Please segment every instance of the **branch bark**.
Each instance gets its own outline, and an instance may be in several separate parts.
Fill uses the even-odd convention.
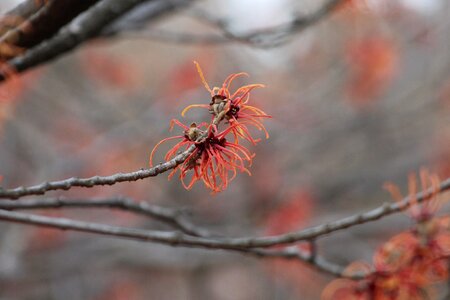
[[[68,23],[81,13],[100,0],[87,0],[83,1],[73,0],[42,1],[28,0],[6,14],[6,16],[17,18],[24,20],[23,25],[12,29],[7,32],[0,37],[0,42],[5,42],[14,46],[26,49],[30,48],[49,38],[59,31],[60,28]]]
[[[34,209],[48,209],[71,208],[109,208],[122,210],[152,218],[167,224],[187,234],[195,236],[208,237],[215,236],[208,231],[202,228],[197,227],[183,218],[181,210],[154,205],[149,204],[145,202],[137,202],[129,198],[121,197],[101,199],[66,199],[60,198],[34,199],[18,200],[14,201],[6,200],[0,201],[0,209],[9,210]]]
[[[22,72],[28,69],[49,61],[65,53],[74,49],[84,42],[96,36],[109,25],[122,16],[140,4],[146,2],[155,1],[157,0],[101,0],[75,18],[67,25],[60,29],[58,33],[25,52],[23,55],[13,58],[7,62],[9,66],[14,68],[18,72]],[[0,76],[0,81],[5,80],[5,76]],[[162,13],[162,10],[155,13]],[[171,7],[176,8],[173,5]]]
[[[127,182],[136,181],[150,177],[156,176],[170,169],[174,168],[186,160],[189,155],[194,151],[195,147],[194,145],[187,150],[168,161],[157,165],[154,167],[147,169],[143,169],[129,173],[119,173],[108,176],[95,176],[88,178],[78,178],[74,177],[59,181],[45,182],[34,186],[26,187],[21,187],[10,189],[6,189],[0,188],[0,198],[17,199],[25,196],[34,195],[41,195],[53,190],[68,190],[74,187],[90,187],[104,185],[113,185],[120,182]]]

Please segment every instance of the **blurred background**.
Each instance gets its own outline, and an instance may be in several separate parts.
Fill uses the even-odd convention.
[[[123,195],[153,204],[186,209],[195,223],[229,236],[270,235],[296,230],[354,214],[392,200],[382,188],[384,181],[391,181],[405,188],[408,173],[425,166],[443,178],[450,176],[450,2],[442,0],[347,0],[319,22],[297,32],[261,44],[228,40],[211,20],[225,20],[230,31],[237,34],[290,22],[297,15],[308,15],[318,10],[325,2],[314,0],[251,0],[237,1],[198,0],[190,7],[165,16],[142,29],[92,41],[66,56],[0,86],[0,173],[3,187],[27,186],[50,180],[127,172],[148,167],[149,152],[159,140],[179,132],[168,133],[170,119],[177,118],[188,124],[210,118],[205,110],[193,110],[183,119],[179,112],[189,104],[210,102],[209,95],[201,83],[192,61],[199,61],[211,86],[217,86],[231,73],[248,72],[251,77],[238,80],[235,86],[251,83],[264,83],[268,87],[253,91],[251,101],[274,118],[265,122],[271,137],[250,148],[256,153],[250,176],[240,173],[224,192],[213,196],[200,182],[190,191],[184,190],[178,179],[167,180],[167,174],[137,182],[87,189],[75,188],[66,192],[52,192],[47,195],[83,198]],[[0,299],[318,299],[323,288],[332,278],[294,261],[263,260],[225,252],[177,248],[54,230],[2,223],[0,231]],[[355,260],[370,260],[375,249],[382,241],[408,227],[409,221],[404,213],[381,221],[353,228],[318,241],[320,253],[329,259],[344,266]],[[142,228],[170,229],[143,218],[111,210],[71,210],[42,211],[45,215]],[[21,2],[2,0],[0,10],[4,12]],[[158,151],[156,161],[162,160],[169,143]]]

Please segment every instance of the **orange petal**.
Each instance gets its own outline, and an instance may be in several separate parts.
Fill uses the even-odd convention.
[[[212,91],[210,87],[206,81],[204,75],[198,62],[194,61],[195,66],[196,64],[197,72],[198,72],[204,86],[211,94],[212,92]]]
[[[203,104],[193,104],[188,106],[181,112],[181,116],[184,117],[186,112],[193,108],[205,108],[209,109],[209,105]]]

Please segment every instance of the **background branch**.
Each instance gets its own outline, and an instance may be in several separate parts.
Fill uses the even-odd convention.
[[[8,31],[0,37],[0,42],[6,42],[17,47],[28,49],[51,37],[60,30],[60,28],[67,24],[82,12],[100,0],[88,0],[84,1],[72,0],[44,1],[28,0],[6,14],[5,16],[23,19],[23,26],[18,26]]]
[[[249,31],[244,33],[235,33],[229,29],[229,25],[226,20],[216,19],[206,12],[202,12],[194,10],[190,13],[198,19],[216,27],[221,31],[222,35],[207,34],[203,35],[184,32],[179,32],[164,30],[152,31],[141,33],[138,32],[134,33],[125,32],[120,35],[123,37],[142,39],[153,39],[165,42],[187,44],[222,44],[232,42],[236,42],[263,48],[270,48],[279,46],[288,41],[288,37],[296,33],[300,32],[322,20],[332,13],[337,6],[343,2],[343,0],[329,0],[316,11],[309,15],[301,15],[297,16],[290,22],[267,28]]]
[[[96,36],[105,28],[119,18],[140,4],[157,0],[131,0],[127,1],[115,0],[101,0],[78,16],[67,25],[60,29],[58,33],[25,52],[23,55],[14,58],[6,62],[12,67],[14,67],[17,72],[21,72],[51,60],[67,52],[72,50],[87,40]],[[165,10],[155,10],[155,15],[167,12],[170,8],[174,9],[176,5],[167,5]],[[3,76],[0,80],[5,80]]]

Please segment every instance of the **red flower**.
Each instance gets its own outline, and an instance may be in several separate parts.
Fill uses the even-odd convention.
[[[412,204],[409,209],[409,214],[416,223],[410,230],[396,235],[378,249],[373,258],[373,271],[368,274],[365,279],[359,282],[355,282],[348,280],[338,280],[330,283],[324,292],[324,299],[338,299],[342,297],[358,299],[430,299],[433,294],[433,284],[444,281],[448,278],[448,260],[450,253],[450,217],[446,216],[438,218],[434,216],[440,204],[438,197],[439,187],[439,180],[437,176],[430,174],[424,168],[420,173],[422,193],[432,192],[429,199],[419,204],[416,196],[418,191],[416,176],[412,173],[409,177],[409,192],[408,196]],[[399,201],[403,198],[398,188],[394,185],[389,183],[384,186],[392,194],[394,199]]]
[[[349,299],[360,300],[367,300],[371,299],[384,300],[429,299],[430,294],[424,288],[426,283],[421,276],[408,269],[402,269],[401,271],[395,272],[387,272],[376,270],[371,273],[367,278],[359,281],[355,281],[348,279],[337,279],[331,282],[324,290],[322,294],[322,299],[327,300]],[[360,266],[356,273],[366,273],[371,271],[370,266]],[[348,272],[350,274],[356,271],[355,270]]]
[[[411,200],[409,211],[410,216],[417,222],[423,222],[431,219],[441,204],[438,196],[439,190],[439,185],[440,181],[437,175],[431,174],[426,169],[420,169],[420,180],[423,193],[430,188],[432,189],[432,194],[429,199],[419,204],[416,195],[418,191],[416,174],[412,173],[410,174],[408,180],[409,196]],[[391,183],[385,183],[384,188],[390,192],[395,201],[400,201],[404,198],[400,192],[397,186]]]
[[[198,162],[200,166],[202,181],[203,179],[204,184],[214,192],[218,192],[225,189],[230,181],[235,178],[237,170],[251,174],[245,166],[245,161],[247,161],[250,166],[253,156],[248,149],[237,143],[227,141],[225,137],[228,133],[234,129],[234,126],[231,126],[219,133],[213,133],[216,131],[215,126],[209,126],[208,135],[204,142],[197,144],[198,155],[199,157]],[[231,178],[228,177],[231,173]]]
[[[184,129],[184,134],[166,138],[157,143],[151,152],[149,162],[151,168],[153,165],[153,157],[155,153],[157,148],[162,144],[170,140],[179,139],[183,139],[173,146],[166,154],[164,158],[167,161],[175,157],[178,151],[182,150],[186,150],[192,145],[196,143],[196,140],[205,132],[200,128],[207,125],[203,123],[198,126],[193,122],[189,127],[183,124],[174,118],[171,122],[170,131],[172,130],[175,124],[179,126]],[[196,163],[196,155],[198,154],[195,150],[184,162],[173,169],[169,176],[169,180],[173,177],[178,169],[180,169],[180,178],[184,187],[189,190],[198,179],[199,179],[198,170]],[[188,171],[192,169],[194,170],[195,174],[192,178],[190,183],[187,186],[184,181]]]
[[[205,185],[215,193],[224,190],[235,177],[238,171],[250,174],[247,167],[251,165],[253,154],[246,148],[238,143],[240,138],[245,139],[254,144],[259,140],[253,139],[246,125],[252,125],[260,130],[264,130],[268,138],[267,132],[259,118],[271,118],[257,107],[247,105],[252,89],[264,86],[260,84],[253,84],[241,87],[231,94],[229,90],[231,84],[234,79],[247,73],[239,73],[228,76],[221,87],[210,88],[205,79],[199,65],[195,62],[197,70],[206,89],[210,92],[212,99],[209,105],[198,104],[190,105],[181,112],[184,117],[185,112],[194,107],[207,108],[213,116],[210,124],[202,123],[199,127],[195,123],[188,127],[176,120],[172,120],[172,126],[176,124],[184,129],[184,134],[164,139],[158,143],[152,151],[150,157],[150,165],[152,165],[153,156],[158,146],[169,140],[176,139],[182,139],[175,146],[166,153],[165,159],[169,160],[175,157],[178,151],[185,150],[195,144],[195,148],[185,161],[175,168],[169,175],[169,180],[180,169],[180,178],[185,188],[190,189],[197,181],[202,180]],[[223,120],[227,128],[219,132],[218,127]],[[231,133],[234,137],[234,142],[230,141],[225,137]],[[189,182],[185,184],[185,178],[190,176]]]
[[[175,124],[185,129],[183,135],[174,136],[164,139],[157,144],[153,149],[150,156],[150,166],[152,166],[153,157],[156,150],[161,144],[167,141],[175,139],[183,139],[173,146],[165,155],[165,160],[169,160],[176,156],[178,151],[187,149],[192,145],[196,145],[195,149],[182,164],[173,169],[169,176],[170,180],[179,169],[180,171],[180,178],[184,187],[189,190],[198,180],[202,180],[206,186],[214,192],[218,192],[223,190],[227,187],[229,182],[236,176],[237,170],[251,174],[245,166],[245,160],[250,166],[253,156],[248,149],[237,143],[230,142],[224,137],[235,128],[231,126],[221,132],[217,133],[217,129],[215,125],[209,125],[207,131],[200,129],[208,124],[202,123],[199,127],[194,123],[189,127],[174,119],[172,121],[171,130]],[[186,184],[185,179],[191,169],[192,171],[190,182]]]
[[[210,93],[212,98],[210,104],[195,104],[187,106],[182,112],[182,117],[189,110],[194,107],[207,108],[213,116],[213,120],[220,121],[224,119],[230,123],[233,127],[232,132],[237,143],[239,137],[247,140],[254,144],[258,141],[253,138],[248,130],[247,125],[251,125],[265,132],[267,138],[270,136],[259,118],[272,118],[260,109],[253,106],[247,105],[250,98],[250,93],[254,88],[264,87],[264,84],[252,84],[243,86],[237,89],[234,93],[230,93],[230,87],[233,80],[241,76],[249,76],[245,72],[232,74],[226,78],[221,87],[214,87],[211,89],[205,79],[202,71],[198,63],[194,61],[201,79],[205,87]]]
[[[321,299],[326,300],[338,300],[342,299],[357,300],[363,300],[376,299],[372,297],[371,298],[368,290],[370,283],[370,279],[363,280],[359,281],[355,281],[350,279],[343,278],[339,278],[332,281],[324,288]],[[369,273],[372,271],[370,266],[366,263],[362,262],[353,262],[344,270],[344,274],[350,274],[359,273],[364,274]]]

